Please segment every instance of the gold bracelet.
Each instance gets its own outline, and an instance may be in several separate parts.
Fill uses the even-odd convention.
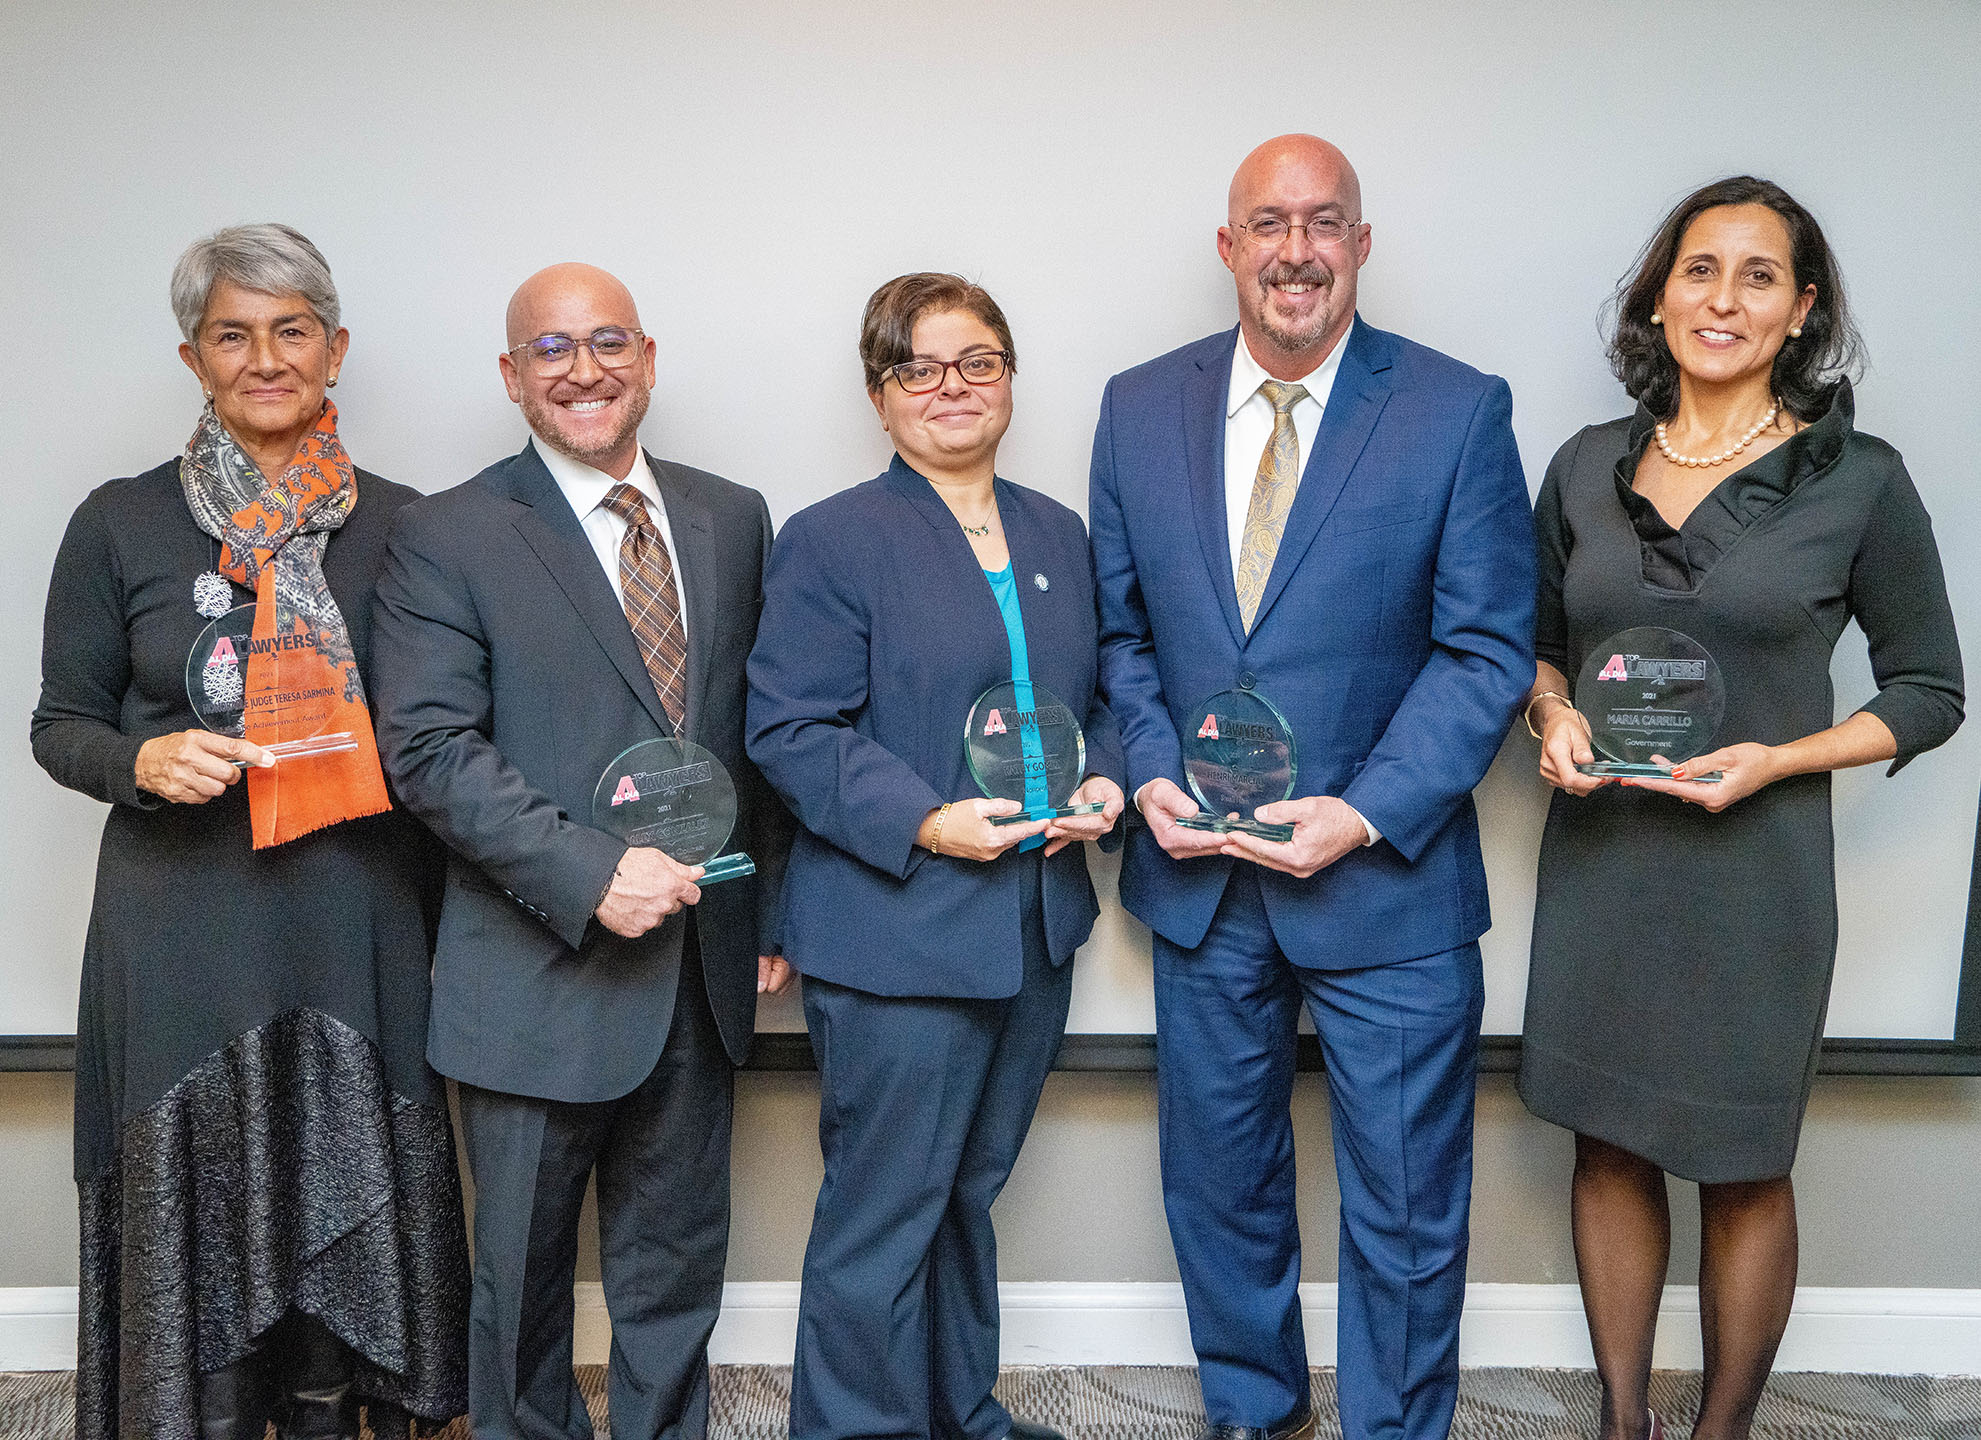
[[[940,839],[945,822],[954,802],[945,802],[938,811],[935,824],[931,837],[929,848],[932,854],[940,856]]]
[[[1527,703],[1523,710],[1523,721],[1531,736],[1538,741],[1542,740],[1542,736],[1534,727],[1531,715],[1533,705],[1544,699],[1551,698],[1559,700],[1573,711],[1573,703],[1565,695],[1549,690],[1533,696]]]

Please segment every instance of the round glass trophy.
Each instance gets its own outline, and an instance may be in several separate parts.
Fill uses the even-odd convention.
[[[1708,750],[1725,712],[1725,681],[1719,666],[1703,646],[1682,632],[1662,627],[1635,627],[1610,636],[1591,650],[1576,680],[1574,702],[1589,724],[1593,748],[1604,758],[1575,767],[1583,774],[1610,777],[1668,777],[1673,766]],[[1686,779],[1716,783],[1722,776],[1718,771]]]
[[[1020,814],[991,817],[992,825],[1023,824],[1045,819],[1100,813],[1106,808],[1103,802],[1067,803],[1086,775],[1084,732],[1070,710],[1044,687],[1026,681],[994,684],[975,702],[966,721],[965,750],[970,772],[987,798],[1012,800],[1026,807]]]
[[[353,750],[358,746],[351,732],[328,732],[342,692],[320,686],[295,689],[265,686],[250,691],[247,683],[249,660],[257,647],[279,643],[281,636],[256,642],[254,634],[257,606],[251,603],[231,609],[204,627],[189,653],[186,670],[186,687],[191,709],[207,730],[235,738],[251,738],[281,761]]]
[[[1297,751],[1288,721],[1269,700],[1252,690],[1230,690],[1211,696],[1191,713],[1181,738],[1186,778],[1201,808],[1198,814],[1176,821],[1185,828],[1221,833],[1241,832],[1280,843],[1292,840],[1294,825],[1262,822],[1252,817],[1257,807],[1289,798],[1297,776]]]
[[[636,846],[657,848],[681,864],[703,866],[702,886],[754,873],[754,861],[742,852],[719,854],[734,829],[738,808],[735,785],[721,762],[706,749],[684,739],[665,737],[640,742],[626,749],[606,767],[595,789],[592,823]]]

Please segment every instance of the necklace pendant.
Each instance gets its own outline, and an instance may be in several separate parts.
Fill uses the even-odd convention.
[[[193,603],[197,614],[210,619],[217,619],[227,614],[233,607],[232,586],[225,576],[214,570],[197,575],[193,584]]]

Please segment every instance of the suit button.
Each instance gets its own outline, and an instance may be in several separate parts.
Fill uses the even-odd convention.
[[[1240,689],[1249,691],[1253,689],[1256,682],[1256,678],[1253,672],[1245,671],[1238,678],[1238,685]]]

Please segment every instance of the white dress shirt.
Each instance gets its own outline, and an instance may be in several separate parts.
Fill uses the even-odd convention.
[[[1262,383],[1273,378],[1254,359],[1241,332],[1235,345],[1228,392],[1224,458],[1228,540],[1233,574],[1237,572],[1244,528],[1259,465],[1270,442],[1274,423],[1274,408],[1260,390]],[[1304,385],[1309,393],[1290,410],[1298,442],[1298,466],[1303,473],[1335,384],[1347,338],[1346,333],[1317,368],[1293,382]],[[1357,811],[1366,831],[1365,845],[1372,845],[1381,838],[1379,830]],[[1134,797],[1138,811],[1149,785],[1145,784]]]
[[[628,527],[626,521],[601,503],[614,485],[625,482],[639,491],[646,504],[649,515],[667,552],[681,604],[684,645],[686,634],[686,590],[664,502],[643,453],[623,481],[559,453],[534,434],[531,442],[579,520],[623,610],[624,601],[619,564],[619,548]]]
[[[1271,377],[1252,356],[1242,334],[1235,345],[1227,403],[1224,458],[1228,540],[1234,575],[1237,571],[1244,528],[1257,471],[1273,432],[1274,409],[1259,387]],[[1298,463],[1303,473],[1337,377],[1346,336],[1317,368],[1296,382],[1305,386],[1309,394],[1294,405],[1291,414],[1298,441]]]

